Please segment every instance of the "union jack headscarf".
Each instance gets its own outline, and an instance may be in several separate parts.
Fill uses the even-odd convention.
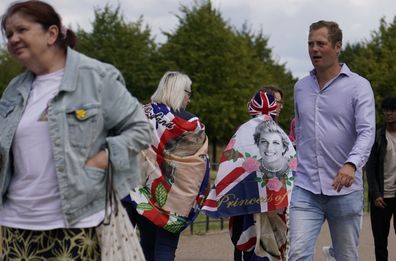
[[[256,93],[248,103],[248,111],[251,116],[254,117],[258,115],[267,115],[272,116],[273,120],[276,115],[277,104],[274,96],[269,93],[262,90],[261,90]]]

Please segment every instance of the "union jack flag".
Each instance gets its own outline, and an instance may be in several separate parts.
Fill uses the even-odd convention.
[[[248,102],[248,111],[250,115],[254,117],[258,115],[265,115],[276,116],[277,103],[274,96],[270,95],[266,92],[265,92],[261,90]]]
[[[214,185],[204,203],[202,210],[209,216],[217,218],[265,212],[288,207],[293,180],[292,171],[296,166],[295,151],[288,137],[280,127],[273,121],[261,115],[250,120],[241,126],[232,138],[222,154],[218,171]],[[285,170],[279,176],[268,176],[266,170],[261,167],[262,159],[257,145],[254,140],[254,133],[257,126],[264,121],[269,121],[276,125],[278,132],[282,137],[287,147],[283,156],[288,163]]]
[[[209,163],[207,155],[207,139],[204,130],[204,126],[196,116],[185,119],[172,112],[169,107],[163,104],[152,103],[144,106],[144,111],[154,129],[152,147],[140,153],[142,157],[140,164],[145,181],[143,186],[131,191],[129,196],[122,200],[126,203],[131,204],[139,214],[144,216],[156,225],[174,233],[178,233],[188,226],[197,216],[200,210],[207,192],[207,186],[209,179]]]
[[[295,151],[288,137],[280,127],[269,116],[261,114],[241,125],[229,142],[222,155],[215,182],[204,204],[202,211],[209,216],[216,218],[230,217],[230,231],[231,239],[237,250],[247,252],[254,250],[252,260],[285,260],[286,247],[287,243],[286,235],[287,231],[286,220],[286,210],[289,204],[291,191],[293,184],[292,170],[296,167]],[[260,153],[260,149],[255,141],[255,135],[262,125],[270,126],[264,133],[273,132],[278,134],[281,138],[284,151],[280,157],[286,163],[285,167],[276,171],[277,175],[272,175],[262,166],[264,158]],[[273,233],[283,234],[283,239],[268,245],[278,245],[274,252],[268,251],[259,247],[265,242],[269,243],[257,232],[266,229],[265,234],[272,228],[257,228],[259,220],[278,220]],[[272,259],[275,252],[281,259]],[[256,104],[253,100],[250,104]]]

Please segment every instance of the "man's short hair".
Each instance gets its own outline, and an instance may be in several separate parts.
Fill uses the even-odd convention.
[[[337,42],[340,42],[342,45],[342,31],[337,23],[332,21],[328,21],[320,20],[320,21],[313,23],[310,25],[309,32],[314,31],[320,29],[324,27],[328,29],[328,33],[330,42],[333,44],[333,48]]]

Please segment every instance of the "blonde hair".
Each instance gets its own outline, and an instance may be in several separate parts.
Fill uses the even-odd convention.
[[[175,71],[167,71],[161,79],[157,88],[153,95],[151,97],[151,102],[163,103],[171,108],[176,111],[182,107],[183,101],[186,94],[185,91],[191,92],[191,86],[192,82],[190,78],[185,74]]]

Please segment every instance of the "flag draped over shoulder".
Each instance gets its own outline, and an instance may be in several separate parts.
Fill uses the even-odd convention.
[[[292,170],[296,168],[297,163],[294,148],[289,138],[273,119],[277,114],[278,105],[272,93],[265,90],[259,90],[248,103],[248,112],[254,118],[241,125],[231,139],[223,152],[215,182],[206,200],[202,209],[208,216],[217,218],[230,217],[229,222],[231,240],[235,246],[236,250],[243,251],[243,260],[283,261],[287,259],[287,214],[293,182]]]
[[[222,155],[215,183],[204,203],[202,210],[209,216],[217,218],[267,212],[285,208],[289,205],[291,189],[293,185],[293,180],[292,171],[296,166],[295,151],[288,137],[284,132],[269,116],[259,115],[240,126],[229,142]],[[272,149],[271,146],[279,145],[280,139],[283,147],[281,155]],[[276,165],[282,167],[271,168],[270,161],[275,161]],[[259,129],[263,134],[258,133]]]
[[[252,258],[248,260],[269,260],[273,261],[286,260],[287,244],[287,210],[290,200],[290,195],[293,184],[292,170],[296,168],[295,150],[289,138],[270,116],[258,113],[254,118],[240,126],[229,142],[222,155],[215,182],[206,200],[202,209],[207,215],[215,218],[230,217],[230,235],[235,248],[244,252]]]
[[[136,208],[137,212],[157,225],[171,232],[178,233],[190,224],[196,218],[206,196],[209,177],[209,162],[207,154],[208,141],[204,130],[204,126],[197,117],[186,120],[173,113],[170,108],[163,104],[152,103],[144,106],[145,112],[154,129],[154,141],[151,147],[141,153],[141,166],[145,182],[143,186],[133,190],[125,201],[129,201]]]

